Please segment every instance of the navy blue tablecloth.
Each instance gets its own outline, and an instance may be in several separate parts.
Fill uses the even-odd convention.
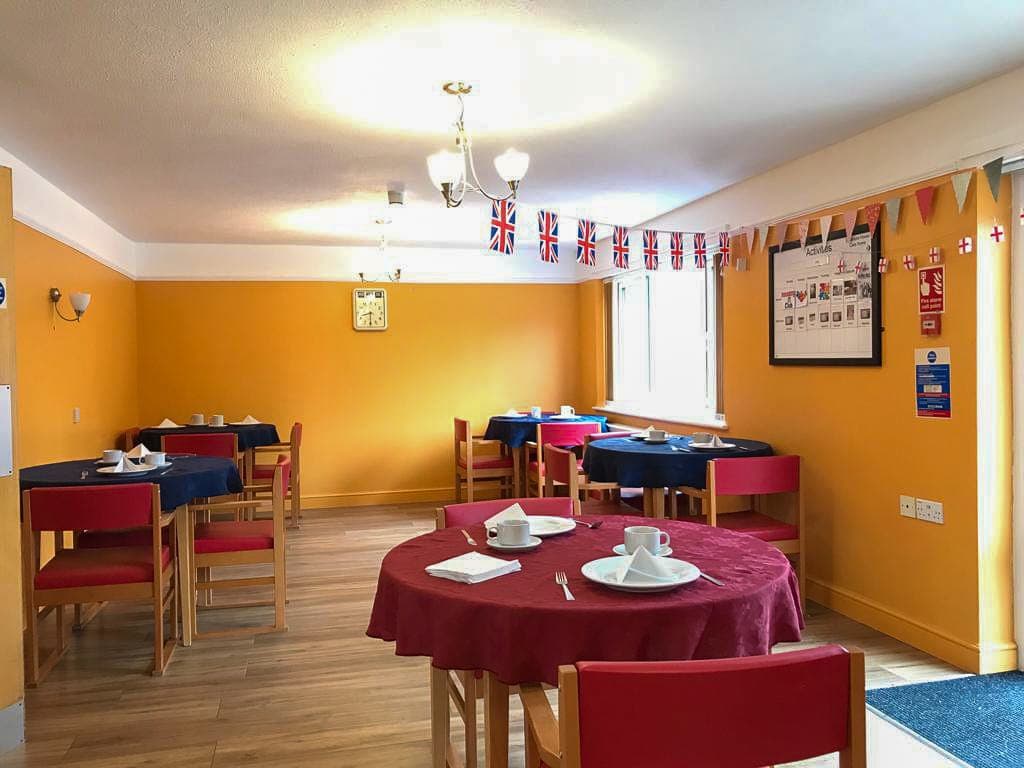
[[[78,460],[28,467],[20,471],[20,490],[42,487],[57,487],[151,482],[159,485],[161,492],[161,506],[164,511],[170,511],[197,498],[217,496],[242,492],[243,482],[235,462],[225,458],[201,457],[171,458],[172,465],[169,469],[129,475],[100,474],[95,459]]]
[[[178,428],[162,429],[154,427],[140,429],[140,441],[151,451],[161,451],[161,437],[165,435],[178,434],[190,434],[227,432],[238,435],[238,447],[241,452],[252,448],[270,445],[280,442],[275,424],[261,424],[251,425],[226,425],[222,427],[200,426],[183,426]]]
[[[558,423],[586,421],[592,421],[599,422],[602,427],[601,431],[608,431],[607,424],[607,417],[603,416],[587,414],[579,414],[576,419],[554,419],[549,416],[544,416],[539,419],[528,416],[517,417],[495,416],[490,418],[484,438],[488,440],[498,440],[510,447],[515,448],[523,446],[526,442],[536,440],[537,431],[536,426],[540,423]]]
[[[713,459],[772,455],[772,447],[764,442],[727,437],[723,441],[736,444],[737,448],[717,450],[701,450],[689,448],[690,437],[674,437],[666,444],[651,444],[629,438],[611,438],[590,444],[584,456],[583,469],[590,479],[597,482],[615,482],[624,487],[643,487],[660,488],[686,486],[702,489],[706,486],[706,464]]]

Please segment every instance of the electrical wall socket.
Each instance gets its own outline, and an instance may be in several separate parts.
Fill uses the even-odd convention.
[[[74,407],[72,410],[72,423],[76,424],[80,423],[81,417],[81,412],[79,407]]]
[[[916,515],[918,519],[937,524],[944,524],[944,518],[943,503],[936,501],[932,501],[924,499],[917,499],[916,504]]]
[[[900,506],[900,515],[906,517],[913,518],[917,518],[916,501],[915,497],[904,495],[899,496]]]

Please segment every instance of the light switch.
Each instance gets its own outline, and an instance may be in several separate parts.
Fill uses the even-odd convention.
[[[80,407],[74,407],[72,411],[72,421],[74,425],[80,423],[81,417]]]

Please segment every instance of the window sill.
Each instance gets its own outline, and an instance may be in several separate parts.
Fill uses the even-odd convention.
[[[715,429],[727,429],[728,425],[722,413],[715,416],[705,415],[686,416],[677,414],[673,415],[659,414],[641,407],[618,406],[614,403],[607,403],[602,406],[593,406],[593,410],[599,413],[645,419],[679,425],[692,426]]]

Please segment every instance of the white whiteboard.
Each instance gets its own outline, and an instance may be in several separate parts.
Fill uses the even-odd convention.
[[[880,318],[876,317],[880,305],[877,266],[877,239],[865,229],[848,240],[843,235],[823,243],[814,243],[773,252],[770,284],[771,296],[770,356],[772,364],[880,365]]]

